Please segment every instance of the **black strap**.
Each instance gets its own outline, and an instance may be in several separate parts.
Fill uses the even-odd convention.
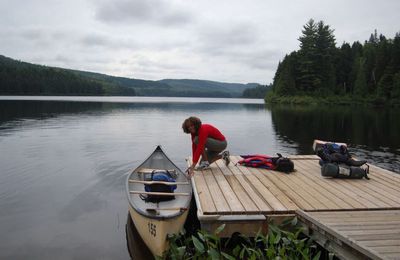
[[[364,164],[367,166],[367,169],[365,169],[365,176],[364,177],[368,180],[370,180],[369,176],[368,178],[369,170],[369,165],[368,164]]]

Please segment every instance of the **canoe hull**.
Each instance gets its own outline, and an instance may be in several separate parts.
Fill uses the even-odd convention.
[[[156,219],[148,218],[140,214],[134,209],[131,207],[129,207],[130,216],[136,228],[142,239],[145,243],[154,256],[162,256],[165,250],[169,249],[169,245],[167,239],[167,234],[177,234],[181,231],[183,227],[188,214],[188,209],[182,214],[174,218],[162,220],[163,219]]]
[[[336,142],[326,141],[315,139],[313,143],[313,148],[314,152],[315,152],[323,146],[324,144],[329,143],[334,143],[341,146],[342,145],[347,147],[347,144],[346,143]]]

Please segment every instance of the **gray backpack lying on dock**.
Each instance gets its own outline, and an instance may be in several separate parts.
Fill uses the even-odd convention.
[[[329,163],[324,163],[321,167],[321,175],[325,177],[339,178],[350,179],[361,179],[364,177],[367,179],[369,179],[368,175],[369,171],[369,167],[366,163],[363,167],[348,166],[343,164]]]

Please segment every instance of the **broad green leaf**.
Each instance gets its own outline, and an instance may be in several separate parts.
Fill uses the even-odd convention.
[[[212,249],[208,250],[208,255],[212,257],[210,258],[213,260],[218,260],[220,259],[220,255],[218,251],[217,252],[214,248],[210,248]]]
[[[231,260],[235,260],[237,259],[233,257],[227,254],[228,253],[221,252],[221,255],[226,259]]]
[[[223,231],[226,225],[227,224],[223,224],[221,225],[216,229],[214,233],[217,235],[218,234],[222,231]]]
[[[199,239],[192,235],[192,237],[193,243],[197,251],[202,254],[206,251],[205,250],[203,243],[199,241]]]

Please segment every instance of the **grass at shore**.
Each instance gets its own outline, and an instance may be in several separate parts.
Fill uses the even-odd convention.
[[[316,95],[305,95],[281,96],[275,94],[270,91],[265,98],[265,102],[269,104],[282,104],[305,105],[356,105],[379,106],[387,106],[400,107],[400,100],[396,100],[386,101],[385,99],[377,97],[356,97],[349,95],[330,95],[326,96]]]

